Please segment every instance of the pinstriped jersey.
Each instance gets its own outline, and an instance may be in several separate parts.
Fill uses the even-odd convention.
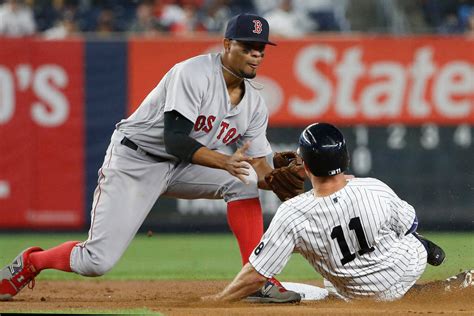
[[[405,235],[415,220],[415,211],[413,207],[401,199],[382,181],[372,178],[356,178],[349,181],[344,188],[328,196],[315,197],[312,190],[287,201],[280,206],[264,236],[250,258],[250,263],[261,274],[267,277],[271,277],[281,272],[293,252],[298,252],[309,261],[316,271],[333,284],[338,293],[347,298],[374,296],[383,297],[397,285],[395,296],[402,296],[422,273],[426,264],[426,252],[422,244],[411,234]],[[406,277],[406,271],[412,271],[414,265],[420,273],[414,276],[413,282],[404,287],[396,284]]]

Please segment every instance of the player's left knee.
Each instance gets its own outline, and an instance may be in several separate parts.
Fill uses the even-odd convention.
[[[97,251],[97,249],[88,247],[82,247],[75,249],[74,258],[72,261],[71,267],[73,271],[83,276],[94,277],[101,276],[105,274],[112,269],[119,260],[119,256],[106,252],[101,251]]]
[[[223,186],[222,193],[225,201],[233,200],[237,197],[242,197],[251,198],[259,196],[258,191],[258,182],[256,177],[253,179],[249,179],[248,184],[245,183],[236,177],[231,177],[228,182]]]
[[[99,264],[91,264],[83,268],[79,273],[80,274],[84,276],[92,277],[96,277],[101,276],[105,274],[112,269],[113,265]]]

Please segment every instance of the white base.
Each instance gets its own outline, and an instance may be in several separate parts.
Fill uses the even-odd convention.
[[[281,282],[282,286],[289,290],[299,293],[301,296],[303,301],[322,300],[327,298],[328,296],[328,292],[326,289],[311,285],[299,283],[287,282]]]

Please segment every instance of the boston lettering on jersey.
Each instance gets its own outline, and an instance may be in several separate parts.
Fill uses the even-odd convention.
[[[222,121],[219,127],[220,129],[216,139],[222,139],[223,144],[229,145],[234,143],[241,137],[241,133],[236,136],[237,130],[233,127],[229,128],[229,122]],[[214,123],[216,119],[215,115],[210,115],[207,117],[203,115],[198,116],[194,125],[194,131],[198,131],[203,130],[206,134],[210,132],[214,126]]]

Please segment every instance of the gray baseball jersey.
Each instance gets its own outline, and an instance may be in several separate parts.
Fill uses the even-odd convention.
[[[262,157],[271,153],[271,148],[266,138],[266,131],[268,120],[268,112],[260,93],[245,80],[245,94],[238,105],[232,107],[222,72],[222,66],[219,54],[209,54],[195,57],[177,64],[170,70],[144,100],[138,109],[128,118],[117,124],[117,129],[146,151],[166,158],[175,159],[165,151],[163,138],[164,120],[164,112],[175,110],[195,124],[190,136],[202,144],[213,150],[219,150],[235,142],[241,143],[251,139],[251,145],[246,154],[253,157]]]
[[[204,198],[231,201],[258,197],[257,181],[253,181],[247,185],[226,171],[187,163],[177,163],[175,157],[171,156],[165,151],[163,138],[164,120],[164,112],[176,110],[195,124],[190,136],[211,149],[220,151],[230,144],[251,141],[247,154],[257,158],[271,154],[271,148],[266,136],[268,117],[267,109],[261,96],[249,82],[245,81],[245,93],[239,104],[231,105],[222,71],[220,54],[210,54],[192,58],[174,66],[144,100],[137,110],[128,118],[117,124],[101,168],[91,213],[91,224],[88,240],[73,249],[71,256],[71,267],[73,271],[82,275],[102,275],[114,266],[126,249],[157,199],[163,195],[171,197],[190,199]],[[125,136],[134,141],[142,150],[170,160],[158,162],[142,151],[136,151],[121,144]]]
[[[345,187],[337,192],[325,197],[315,197],[312,190],[287,201],[281,205],[259,244],[250,257],[250,262],[259,273],[267,277],[271,277],[281,272],[293,252],[298,252],[332,285],[339,295],[345,298],[372,297],[382,300],[397,299],[405,294],[422,274],[425,268],[427,255],[423,245],[411,234],[405,235],[415,220],[415,211],[413,207],[401,199],[382,181],[372,178],[356,178],[349,181]]]

